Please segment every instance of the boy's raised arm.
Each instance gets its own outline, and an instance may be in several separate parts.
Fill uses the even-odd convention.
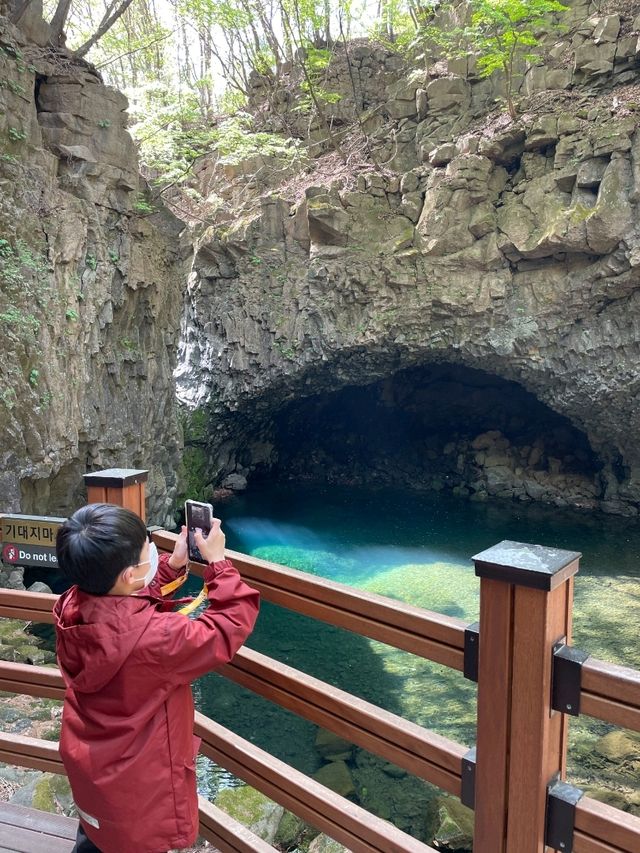
[[[182,526],[181,531],[175,543],[173,552],[171,554],[165,553],[160,554],[157,574],[152,584],[152,588],[159,592],[162,586],[174,580],[184,572],[186,568],[188,558],[187,545],[187,530],[186,526]]]
[[[166,676],[174,683],[187,683],[231,660],[253,629],[259,611],[259,593],[244,582],[230,560],[225,559],[210,563],[203,576],[208,589],[209,606],[197,619],[191,620],[179,613],[162,613],[162,640],[158,649]]]

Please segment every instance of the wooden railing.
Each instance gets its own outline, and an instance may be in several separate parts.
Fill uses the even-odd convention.
[[[578,711],[640,732],[640,672],[575,654],[570,645],[573,579],[578,567],[579,554],[506,541],[474,557],[476,573],[481,579],[479,627],[231,551],[227,552],[247,581],[260,590],[265,600],[443,664],[478,681],[478,726],[475,752],[299,671],[245,647],[221,671],[228,678],[451,793],[475,809],[474,853],[539,853],[551,849],[579,853],[637,853],[640,849],[640,818],[587,798],[571,786],[557,782],[565,775],[568,716]],[[194,730],[202,739],[201,752],[356,853],[427,853],[430,848],[198,713]],[[0,689],[61,699],[65,690],[57,669],[0,662]],[[272,849],[210,804],[201,801],[201,833],[224,851],[266,851]],[[62,773],[56,744],[14,735],[0,735],[0,760]],[[55,596],[0,589],[0,616],[50,623]],[[171,550],[176,534],[156,530],[152,536],[160,549]]]

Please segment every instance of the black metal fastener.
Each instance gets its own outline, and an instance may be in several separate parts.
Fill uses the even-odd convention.
[[[475,806],[475,788],[476,766],[476,747],[472,747],[463,757],[462,762],[461,795],[460,799],[462,804],[474,810]]]
[[[464,677],[478,683],[479,651],[479,638],[480,622],[475,622],[465,627],[464,646],[464,660],[463,671]]]
[[[547,789],[547,808],[545,842],[547,846],[564,853],[572,853],[576,805],[584,794],[582,790],[563,781],[556,775]]]
[[[570,715],[578,716],[580,712],[581,679],[582,667],[589,654],[566,644],[563,639],[554,646],[553,653],[552,698],[552,708]]]

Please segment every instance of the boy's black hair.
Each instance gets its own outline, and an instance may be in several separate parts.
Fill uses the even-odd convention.
[[[146,528],[139,516],[127,509],[113,505],[97,503],[87,505],[78,510],[62,524],[57,534],[56,547],[58,563],[62,572],[69,581],[84,591],[96,595],[105,595],[112,588],[123,569],[138,562],[141,551],[147,538]]]

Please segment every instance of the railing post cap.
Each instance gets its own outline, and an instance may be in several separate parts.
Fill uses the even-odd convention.
[[[118,487],[122,487],[146,482],[148,478],[148,470],[143,470],[119,468],[112,468],[105,470],[87,473],[83,476],[86,486],[96,486],[109,488]]]
[[[475,567],[475,574],[479,577],[503,581],[512,584],[550,591],[564,582],[578,571],[581,553],[526,543],[505,540],[473,556]]]

